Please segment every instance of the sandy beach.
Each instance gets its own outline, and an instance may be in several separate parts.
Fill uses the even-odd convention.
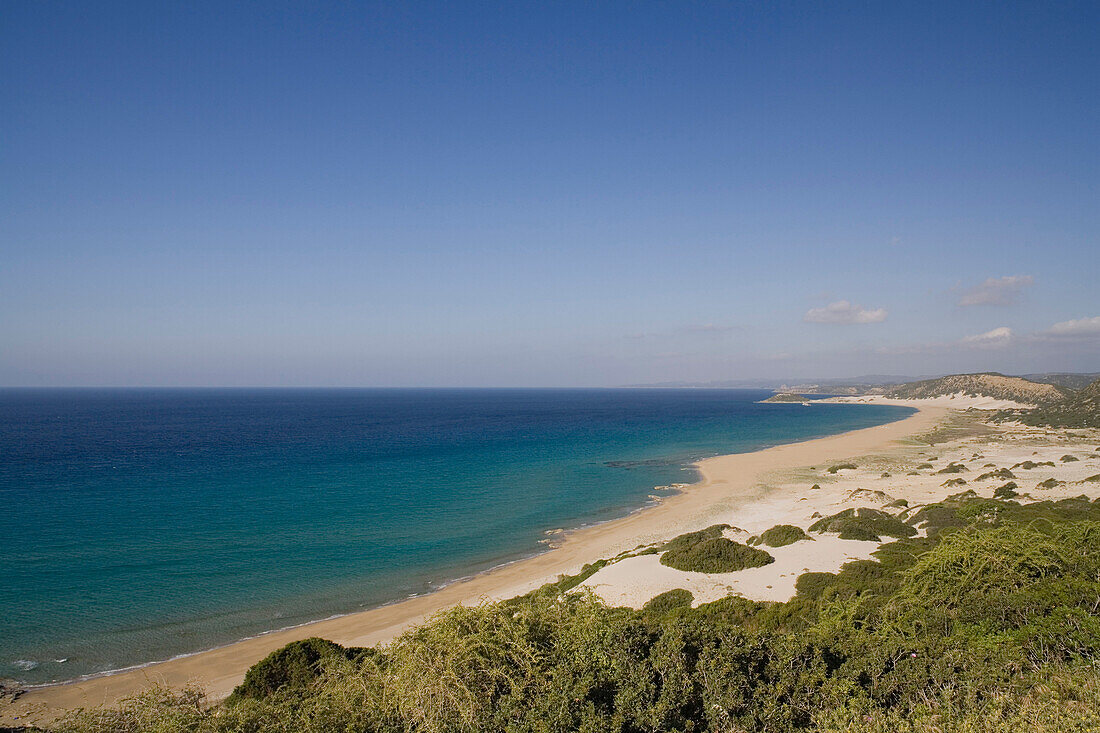
[[[930,407],[894,423],[748,453],[714,457],[698,464],[702,480],[657,504],[620,519],[564,534],[551,551],[453,584],[431,594],[358,613],[263,635],[215,649],[131,670],[70,683],[32,689],[2,712],[6,720],[36,708],[47,717],[54,711],[114,702],[154,683],[178,686],[193,682],[202,686],[214,700],[224,697],[240,682],[246,669],[274,649],[298,639],[319,635],[345,645],[371,645],[392,639],[403,630],[454,604],[468,604],[513,597],[580,569],[584,564],[706,525],[759,501],[769,490],[762,480],[766,475],[890,448],[896,441],[932,428],[946,412],[946,408]]]

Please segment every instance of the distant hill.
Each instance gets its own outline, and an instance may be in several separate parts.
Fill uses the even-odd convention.
[[[1066,388],[1062,391],[1046,391],[1039,396],[1047,402],[1032,402],[1028,404],[1040,404],[1061,399],[1069,395],[1069,390],[1082,389],[1100,377],[1100,373],[1040,373],[1017,376],[1008,376],[994,372],[968,375],[925,375],[911,376],[871,374],[847,378],[811,379],[763,379],[729,380],[699,382],[681,381],[627,385],[636,388],[753,389],[774,389],[786,393],[795,393],[805,395],[871,395],[886,394],[891,396],[919,385],[934,385],[944,379],[956,380],[963,377],[997,377],[1001,379]],[[978,390],[995,389],[999,387],[984,382],[977,385]],[[1011,399],[978,391],[972,393],[998,399]],[[963,389],[964,394],[973,394]]]
[[[886,385],[893,385],[931,378],[927,376],[864,375],[848,378],[814,379],[759,379],[702,381],[698,382],[686,381],[674,381],[624,385],[630,388],[686,388],[709,389],[774,389],[805,394],[862,394],[874,391]]]
[[[810,401],[806,396],[795,393],[786,392],[775,394],[761,401],[764,403],[806,403]]]
[[[1050,373],[1028,374],[1022,375],[1024,378],[1034,382],[1052,384],[1075,390],[1083,389],[1100,378],[1100,372],[1095,373]]]
[[[1003,411],[998,417],[1017,419],[1027,424],[1060,427],[1080,428],[1089,427],[1100,428],[1100,378],[1079,391],[1058,402],[1040,407],[1034,410]]]
[[[897,399],[929,399],[957,394],[1011,401],[1023,404],[1043,406],[1061,401],[1072,395],[1072,391],[1060,386],[1035,382],[1019,377],[1013,377],[991,372],[987,373],[948,375],[943,377],[900,385],[885,389],[885,396]]]

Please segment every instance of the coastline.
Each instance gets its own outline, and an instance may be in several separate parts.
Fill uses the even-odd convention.
[[[0,717],[26,716],[33,707],[49,716],[68,709],[113,703],[154,683],[179,686],[194,682],[202,686],[213,701],[225,697],[241,680],[246,669],[271,651],[295,640],[317,635],[345,645],[368,646],[389,640],[446,607],[514,597],[557,579],[558,575],[576,573],[584,564],[706,525],[715,514],[751,504],[766,491],[758,482],[766,474],[886,449],[896,441],[933,427],[950,409],[938,406],[919,406],[916,413],[891,423],[754,451],[713,457],[695,464],[700,479],[678,493],[617,519],[557,534],[549,550],[443,586],[433,592],[367,610],[266,633],[217,648],[104,675],[30,689],[16,704],[8,705]]]

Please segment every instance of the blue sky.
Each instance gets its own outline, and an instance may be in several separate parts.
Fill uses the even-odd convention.
[[[1100,11],[1097,3],[94,3],[4,2],[0,21],[0,385],[165,385],[594,386],[675,380],[829,377],[873,373],[1100,371],[1100,54],[1095,43]]]

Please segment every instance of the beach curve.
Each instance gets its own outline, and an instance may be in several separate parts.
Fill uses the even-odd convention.
[[[368,646],[391,640],[404,630],[449,607],[514,597],[557,579],[558,575],[575,573],[585,564],[704,525],[713,514],[752,502],[763,490],[758,481],[764,474],[880,451],[897,441],[933,428],[950,410],[947,406],[920,405],[914,414],[893,422],[755,451],[718,456],[696,463],[700,480],[679,493],[622,518],[563,533],[552,550],[453,583],[431,593],[384,606],[260,635],[220,647],[120,672],[31,689],[0,713],[0,721],[25,723],[28,715],[48,719],[72,709],[115,703],[156,683],[176,687],[199,684],[213,701],[225,698],[241,680],[246,670],[270,652],[296,640],[317,635],[348,646]]]

